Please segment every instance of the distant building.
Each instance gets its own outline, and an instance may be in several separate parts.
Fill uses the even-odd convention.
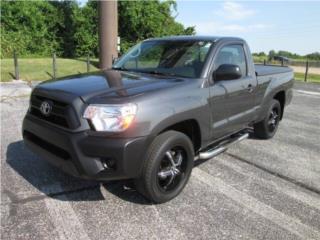
[[[277,61],[281,61],[282,63],[282,61],[286,63],[289,63],[290,61],[290,59],[286,57],[282,56],[273,56],[273,60]]]

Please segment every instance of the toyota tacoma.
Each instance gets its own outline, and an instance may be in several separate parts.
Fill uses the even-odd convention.
[[[111,69],[105,69],[98,72],[77,75],[41,83],[34,88],[31,95],[29,108],[23,122],[23,136],[25,144],[32,150],[66,172],[75,176],[102,181],[109,180],[133,179],[139,192],[155,203],[165,202],[175,197],[182,191],[189,179],[194,163],[198,159],[209,159],[225,151],[231,144],[247,138],[251,133],[255,138],[268,139],[273,137],[283,116],[285,107],[291,101],[294,74],[290,67],[254,65],[247,42],[239,38],[224,37],[174,36],[146,40],[138,44],[116,61]]]

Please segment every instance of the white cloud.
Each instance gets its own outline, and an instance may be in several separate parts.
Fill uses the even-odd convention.
[[[196,30],[197,34],[202,35],[234,35],[238,34],[251,32],[260,30],[264,30],[269,28],[271,27],[270,25],[262,24],[249,24],[244,25],[238,24],[227,24],[220,22],[208,21],[204,21],[206,22],[198,22],[190,24],[196,26]]]
[[[206,21],[204,20],[196,22],[190,22],[185,25],[195,26],[197,34],[202,35],[231,35],[235,36],[247,33],[257,32],[263,30],[270,29],[272,26],[268,24],[265,24],[253,21],[240,21],[253,16],[257,13],[255,10],[244,5],[240,3],[231,1],[223,2],[220,8],[214,11],[215,15]]]
[[[256,11],[252,9],[250,9],[244,6],[239,3],[227,1],[222,4],[222,8],[218,10],[214,11],[215,14],[226,19],[235,20],[239,20],[247,18],[251,16],[255,15]]]

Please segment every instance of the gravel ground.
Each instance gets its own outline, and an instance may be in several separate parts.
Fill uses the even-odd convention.
[[[266,141],[250,139],[233,146],[225,153],[215,158],[197,165],[194,169],[189,183],[181,195],[168,203],[159,205],[151,205],[133,189],[125,188],[126,182],[101,183],[76,179],[65,174],[48,164],[24,147],[20,133],[22,119],[27,109],[28,101],[26,97],[5,98],[1,100],[1,229],[2,239],[187,239],[320,239],[320,85],[296,84],[293,103],[286,109],[285,116],[275,137],[271,140]]]
[[[305,73],[306,67],[304,66],[290,66],[293,70],[294,68],[294,72],[303,73]],[[320,74],[320,68],[316,67],[309,67],[308,72],[311,73],[316,74]]]

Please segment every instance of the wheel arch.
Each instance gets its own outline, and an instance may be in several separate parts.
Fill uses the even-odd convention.
[[[188,136],[192,142],[194,147],[194,151],[197,152],[201,147],[201,134],[200,127],[198,123],[195,119],[189,119],[174,124],[169,126],[161,131],[159,134],[166,131],[171,130],[177,131],[182,133]]]
[[[152,138],[154,138],[160,134],[167,131],[172,130],[180,132],[184,134],[189,137],[189,138],[193,144],[195,153],[201,148],[202,141],[202,137],[200,125],[198,121],[196,119],[192,118],[188,118],[184,119],[180,119],[179,121],[167,121],[158,125],[151,134]]]

